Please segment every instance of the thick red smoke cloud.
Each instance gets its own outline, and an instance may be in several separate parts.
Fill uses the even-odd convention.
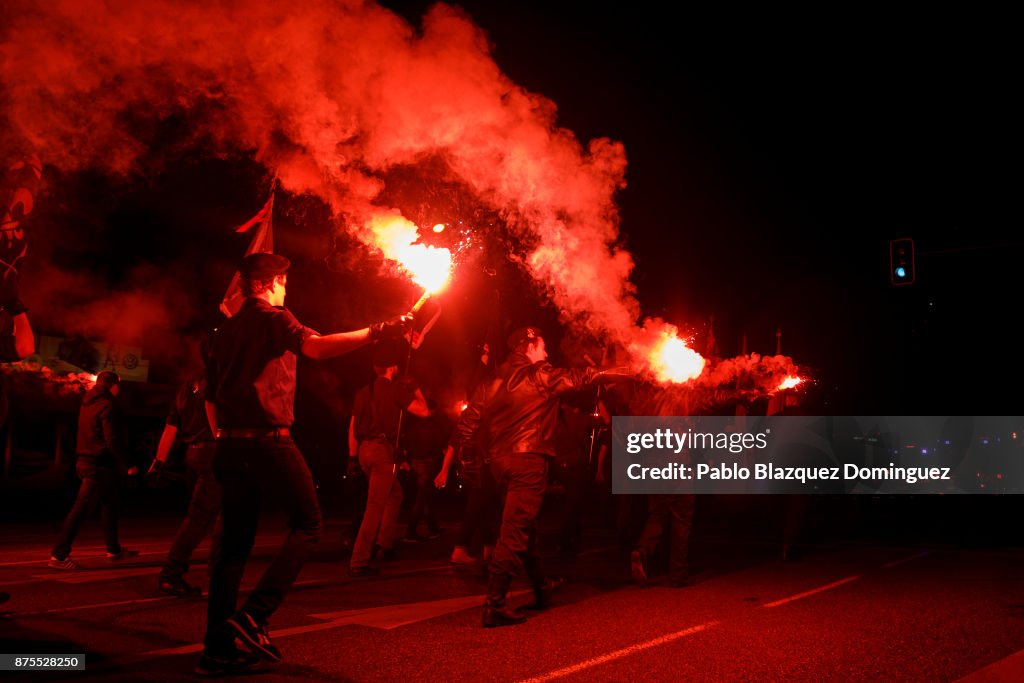
[[[429,156],[442,157],[456,176],[503,216],[525,246],[522,260],[570,318],[583,318],[595,329],[623,341],[640,313],[628,280],[633,260],[618,245],[618,214],[613,195],[623,186],[626,163],[623,145],[603,138],[582,145],[571,132],[556,126],[556,104],[511,82],[495,64],[486,35],[460,10],[442,3],[430,8],[418,30],[398,16],[370,2],[245,2],[203,3],[74,0],[47,4],[13,3],[0,53],[10,121],[47,162],[68,170],[98,167],[117,174],[135,174],[150,145],[151,123],[176,114],[194,122],[193,141],[220,151],[251,150],[292,192],[311,192],[329,201],[343,223],[358,232],[370,217],[387,208],[373,203],[383,189],[382,173]]]
[[[178,142],[206,153],[249,153],[275,173],[286,191],[319,195],[334,209],[339,226],[372,245],[371,218],[396,210],[380,202],[388,170],[441,158],[452,175],[502,218],[520,244],[517,259],[544,288],[567,322],[644,357],[660,330],[675,331],[661,320],[639,322],[640,310],[630,278],[634,260],[620,244],[616,192],[625,187],[626,153],[622,144],[602,137],[585,143],[558,124],[556,103],[513,83],[495,63],[487,36],[461,9],[441,3],[430,7],[418,28],[375,3],[356,0],[291,3],[232,0],[214,3],[184,3],[168,0],[68,0],[45,3],[9,2],[0,55],[7,119],[46,162],[67,170],[94,168],[125,176],[146,172],[160,121],[177,116],[190,122],[190,139]]]

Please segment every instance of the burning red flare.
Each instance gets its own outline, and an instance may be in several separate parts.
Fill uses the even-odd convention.
[[[698,377],[703,371],[706,361],[700,354],[688,347],[685,341],[677,336],[674,331],[665,330],[661,332],[661,338],[655,345],[647,357],[647,361],[657,380],[661,382],[683,383]]]
[[[803,382],[803,378],[791,376],[787,376],[780,384],[778,387],[778,390],[784,390],[793,388],[797,386]]]
[[[435,294],[444,288],[450,277],[452,266],[452,254],[447,248],[438,248],[418,243],[419,233],[417,226],[401,216],[395,214],[374,217],[367,225],[373,242],[387,258],[397,262],[401,268],[415,282],[425,290],[425,296]]]

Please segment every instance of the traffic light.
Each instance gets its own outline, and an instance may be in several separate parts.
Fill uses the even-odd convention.
[[[893,285],[911,285],[915,280],[914,242],[909,238],[902,238],[890,241],[890,277]]]

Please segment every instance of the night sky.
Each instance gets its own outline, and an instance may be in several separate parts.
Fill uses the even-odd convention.
[[[479,3],[462,4],[491,35],[498,63],[520,84],[544,93],[559,103],[559,121],[582,136],[608,135],[626,144],[628,188],[620,195],[626,244],[636,254],[639,297],[647,311],[699,323],[715,314],[717,339],[727,353],[737,353],[744,331],[751,351],[774,353],[776,327],[783,328],[783,352],[822,370],[823,409],[832,414],[1001,414],[1007,387],[1019,386],[1024,376],[1015,362],[1016,268],[1024,243],[1006,206],[1010,179],[1004,171],[1009,104],[1009,42],[996,21],[986,17],[887,11],[789,13],[773,8],[743,15],[607,2],[550,9],[550,3]],[[889,281],[889,240],[911,236],[916,244],[917,283],[896,288]]]
[[[975,17],[766,13],[716,16],[628,3],[575,4],[466,2],[461,5],[489,36],[498,66],[515,82],[558,103],[558,123],[585,141],[602,135],[625,143],[628,187],[619,193],[624,244],[635,256],[634,281],[644,312],[685,326],[701,339],[712,314],[722,355],[737,354],[745,333],[749,351],[774,354],[776,328],[783,332],[783,351],[816,377],[809,403],[823,414],[998,414],[1006,411],[1004,392],[1024,379],[1014,358],[1015,268],[1021,245],[1014,216],[1002,206],[1010,181],[1002,172],[1009,47],[996,28]],[[33,254],[62,268],[98,272],[114,292],[127,286],[176,290],[183,334],[209,325],[222,287],[182,288],[194,277],[225,283],[247,239],[224,231],[258,210],[271,183],[264,170],[241,155],[210,159],[175,146],[189,122],[168,120],[157,131],[166,164],[152,177],[116,181],[101,175],[47,171],[51,197]],[[289,306],[305,321],[324,332],[360,326],[396,312],[416,298],[415,290],[399,280],[383,280],[362,248],[330,236],[327,209],[314,199],[279,195],[275,224],[277,247],[304,268],[290,283]],[[554,321],[512,272],[492,282],[469,281],[450,302],[437,336],[452,335],[463,360],[488,327],[481,316],[496,281],[505,295],[507,324]],[[915,238],[918,283],[898,288],[889,283],[889,239]],[[416,25],[429,3],[384,3]],[[344,373],[365,363],[358,355],[326,366]],[[59,331],[60,320],[41,320],[42,331]],[[317,296],[326,289],[352,294]]]

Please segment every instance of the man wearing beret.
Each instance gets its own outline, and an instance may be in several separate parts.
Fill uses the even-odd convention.
[[[489,567],[488,592],[483,614],[483,626],[492,627],[522,623],[526,618],[522,613],[506,606],[506,597],[512,580],[521,567],[525,569],[534,590],[535,601],[530,608],[546,609],[551,595],[561,582],[544,578],[537,546],[535,528],[546,487],[549,462],[555,455],[555,439],[560,397],[569,392],[585,388],[598,378],[599,373],[593,369],[560,369],[548,364],[544,340],[538,327],[526,327],[512,333],[508,340],[509,358],[497,369],[493,378],[481,383],[460,420],[458,435],[465,453],[485,434],[488,441],[486,458],[504,499],[500,533]]]
[[[201,675],[219,675],[242,672],[254,665],[255,659],[234,647],[236,637],[258,658],[279,662],[281,655],[270,639],[266,624],[296,579],[313,544],[318,541],[322,527],[321,514],[311,473],[288,432],[293,422],[297,353],[318,360],[341,356],[374,340],[404,334],[408,315],[356,331],[322,335],[300,324],[284,306],[289,260],[277,254],[256,253],[245,256],[240,267],[240,283],[246,299],[237,314],[227,320],[216,335],[207,365],[206,412],[216,438],[213,469],[222,489],[223,534],[220,553],[214,565],[210,582],[205,649],[196,672]],[[288,514],[289,532],[281,548],[242,607],[236,610],[240,582],[254,541],[263,496],[281,497]]]

